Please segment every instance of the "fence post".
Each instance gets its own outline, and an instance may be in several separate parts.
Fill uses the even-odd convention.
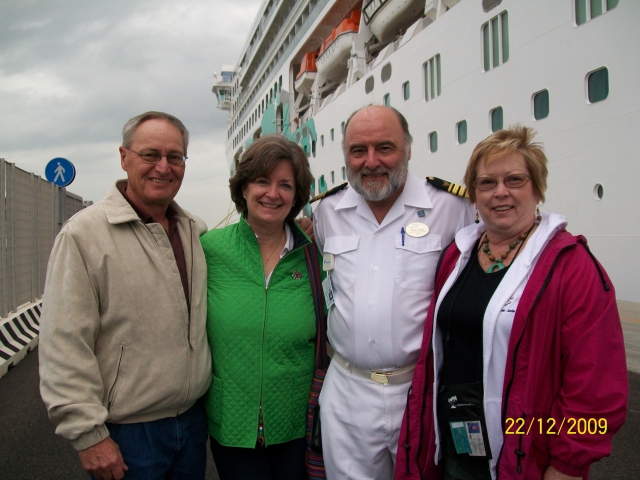
[[[6,192],[5,184],[6,180],[5,169],[5,162],[4,158],[0,158],[0,317],[4,317],[8,315],[7,276],[7,268],[6,264],[7,260],[6,247],[6,218],[5,214]]]
[[[6,265],[5,288],[7,301],[6,306],[9,312],[13,312],[17,309],[15,293],[16,280],[15,275],[15,180],[15,164],[9,162],[5,162],[6,188],[6,204],[5,208],[6,228],[6,256],[7,260]]]

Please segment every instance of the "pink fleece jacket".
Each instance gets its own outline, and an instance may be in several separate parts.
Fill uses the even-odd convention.
[[[493,453],[499,456],[496,473],[498,479],[541,479],[549,464],[566,475],[588,477],[591,464],[610,454],[612,436],[624,423],[627,409],[628,387],[625,351],[614,289],[607,274],[588,249],[586,238],[561,231],[556,233],[542,253],[526,285],[515,315],[509,344],[503,391],[502,412],[503,432],[509,427],[514,432],[521,422],[528,431],[521,434],[504,434],[503,450]],[[417,364],[400,434],[395,479],[441,479],[441,463],[435,465],[436,439],[433,408],[433,362],[432,335],[436,299],[461,254],[454,242],[444,254],[437,274],[435,292],[425,325],[421,355]],[[586,428],[596,429],[597,433],[578,433]],[[606,432],[602,432],[606,420]]]

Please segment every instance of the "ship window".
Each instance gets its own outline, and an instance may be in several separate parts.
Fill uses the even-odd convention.
[[[508,11],[504,11],[482,26],[483,50],[483,65],[485,72],[508,61],[509,55]]]
[[[301,139],[301,135],[300,132],[297,132],[296,137],[296,142],[299,143]]]
[[[390,79],[392,72],[392,68],[391,63],[387,63],[382,67],[381,72],[381,81],[384,83]]]
[[[320,140],[321,138],[321,147],[324,147],[324,135],[321,135]]]
[[[331,181],[332,185],[335,184],[335,176],[334,171],[331,171]]]
[[[405,101],[409,99],[410,97],[410,81],[409,83],[408,81],[404,83],[402,87],[403,94],[403,98]]]
[[[325,193],[328,189],[324,176],[325,175],[321,175],[318,182],[319,192],[320,194]]]
[[[540,120],[546,118],[549,114],[549,92],[545,89],[533,95],[533,102],[534,120]]]
[[[332,143],[334,140],[334,131],[333,127],[330,131],[330,136]]]
[[[500,4],[502,0],[483,0],[482,3],[484,11],[486,12],[490,10]]]
[[[503,128],[503,109],[501,106],[491,110],[490,116],[491,120],[491,129],[493,133]]]
[[[388,93],[384,95],[383,100],[383,104],[388,107],[389,105],[390,107],[390,93],[389,95]]]
[[[316,153],[316,141],[314,140],[312,140],[312,154],[315,159]]]
[[[467,139],[467,123],[466,119],[461,121],[456,124],[457,143],[460,145],[466,143]]]
[[[426,61],[423,65],[425,92],[425,102],[441,95],[441,64],[440,55],[438,54]]]
[[[593,192],[595,200],[600,201],[603,197],[603,193],[604,193],[602,184],[598,183],[594,186]]]
[[[605,67],[592,72],[588,76],[588,97],[589,103],[595,103],[603,100],[607,98],[609,92],[608,69]]]
[[[315,195],[315,181],[316,180],[312,181],[311,186],[311,197],[314,197]]]
[[[343,137],[345,133],[345,122],[342,122],[341,125],[341,130]]]
[[[346,167],[343,166],[342,169],[342,179],[345,180],[346,180]]]
[[[618,5],[618,0],[574,0],[575,11],[574,9],[575,17],[575,22],[578,26],[587,22],[605,13],[614,8]]]
[[[429,133],[429,150],[431,153],[435,153],[437,151],[438,147],[438,138],[437,133],[436,131]]]
[[[367,78],[365,82],[365,91],[367,94],[373,91],[374,85],[374,78],[375,77],[371,76]]]

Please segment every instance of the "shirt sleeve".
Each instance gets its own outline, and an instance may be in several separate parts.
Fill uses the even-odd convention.
[[[50,418],[56,426],[56,433],[69,440],[76,450],[83,450],[98,443],[110,435],[104,424],[108,416],[108,410],[103,404],[104,388],[97,360],[94,351],[94,343],[99,331],[100,322],[98,297],[75,239],[64,230],[56,239],[48,264],[40,329],[39,351],[40,391]]]

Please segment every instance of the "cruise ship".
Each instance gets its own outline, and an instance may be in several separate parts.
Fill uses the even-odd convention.
[[[640,303],[640,199],[634,197],[640,178],[640,154],[634,145],[640,130],[640,56],[635,49],[640,45],[640,0],[264,0],[237,63],[214,75],[213,93],[217,96],[218,108],[229,113],[226,152],[230,176],[247,147],[259,136],[279,132],[299,143],[308,155],[315,177],[313,191],[316,195],[346,181],[341,143],[345,121],[353,111],[367,104],[391,104],[405,115],[414,138],[410,170],[419,177],[434,176],[459,183],[474,146],[494,131],[518,122],[536,129],[550,161],[546,209],[567,215],[571,232],[584,234],[616,286],[618,300]]]

